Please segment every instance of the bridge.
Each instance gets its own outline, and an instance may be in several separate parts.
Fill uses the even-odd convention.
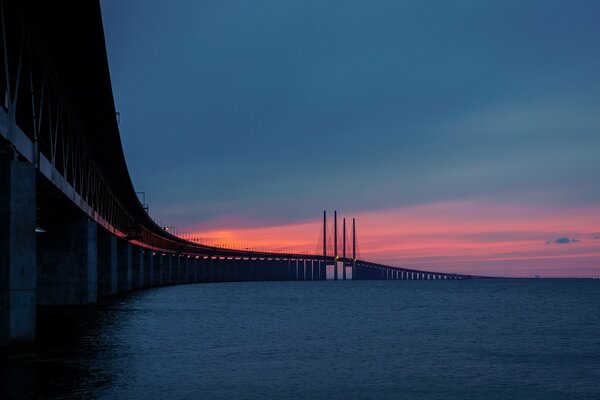
[[[121,143],[110,78],[99,2],[92,1],[58,2],[38,0],[0,0],[1,45],[0,60],[0,348],[35,341],[36,309],[45,306],[83,306],[131,290],[178,283],[273,280],[381,279],[462,279],[470,276],[407,269],[358,260],[355,252],[338,254],[336,217],[334,250],[327,255],[326,224],[324,219],[323,254],[301,254],[231,249],[201,244],[172,235],[152,219],[137,195],[129,175]]]

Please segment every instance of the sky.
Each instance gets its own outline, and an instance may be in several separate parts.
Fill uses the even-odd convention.
[[[310,252],[318,251],[323,209],[357,221],[357,235],[362,259],[407,267],[499,276],[600,276],[600,23],[599,1],[466,0],[462,1],[192,0],[101,0],[113,89],[125,154],[135,188],[145,192],[151,215],[181,231],[241,246],[258,246]]]

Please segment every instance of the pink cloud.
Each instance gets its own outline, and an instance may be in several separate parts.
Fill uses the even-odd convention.
[[[441,271],[504,276],[530,276],[537,274],[548,276],[591,276],[600,274],[600,240],[594,240],[600,230],[600,207],[564,208],[552,208],[513,204],[502,204],[477,201],[440,203],[357,213],[357,233],[360,255],[364,259],[394,265],[437,270]],[[239,229],[196,231],[199,236],[217,237],[224,241],[255,247],[282,248],[296,252],[320,252],[321,244],[317,242],[321,228],[320,219],[313,222],[253,228],[243,227],[248,221],[239,224]],[[576,242],[553,245],[554,241],[561,237],[575,238]]]

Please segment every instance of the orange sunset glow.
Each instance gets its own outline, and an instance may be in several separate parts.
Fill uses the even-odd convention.
[[[449,202],[357,213],[352,215],[338,214],[338,228],[341,236],[341,217],[356,218],[359,258],[405,267],[430,268],[445,272],[472,273],[499,276],[530,276],[534,274],[557,277],[582,276],[594,276],[600,272],[600,207],[574,208],[548,208],[523,205],[471,201],[467,202]],[[242,227],[223,230],[193,230],[195,236],[216,238],[224,243],[241,247],[279,249],[294,252],[320,253],[322,248],[321,222],[317,217],[314,222],[307,222],[261,227]],[[331,215],[328,222],[332,224]]]

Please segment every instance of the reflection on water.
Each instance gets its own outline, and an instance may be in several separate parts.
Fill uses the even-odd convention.
[[[42,310],[38,323],[39,335],[35,359],[11,361],[0,366],[1,399],[54,398],[184,399],[191,398],[474,398],[592,398],[600,395],[600,282],[587,280],[492,280],[488,281],[273,282],[204,284],[175,286],[134,293],[100,306],[83,309]]]

